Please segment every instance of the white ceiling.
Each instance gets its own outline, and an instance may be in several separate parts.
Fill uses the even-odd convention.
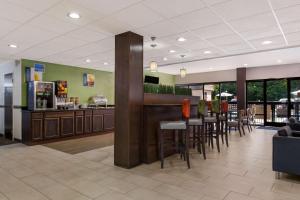
[[[190,74],[204,71],[219,70],[225,68],[235,68],[247,63],[248,67],[278,64],[276,60],[281,59],[283,63],[300,63],[299,48],[285,49],[300,46],[300,0],[148,0],[0,0],[0,60],[25,58],[110,71],[114,71],[114,35],[127,31],[132,31],[144,36],[145,43],[144,54],[144,63],[146,68],[149,62],[153,60],[158,62],[160,71],[172,74],[179,74],[179,66],[169,64],[197,60],[201,61],[189,62],[184,64]],[[82,17],[78,20],[71,19],[66,16],[70,12],[78,12]],[[156,36],[157,48],[151,49],[150,36]],[[271,40],[274,43],[267,45],[262,45],[262,41]],[[184,42],[178,42],[177,37],[183,37],[188,39]],[[14,49],[9,47],[8,44],[17,44],[18,48]],[[270,49],[270,52],[252,53]],[[279,48],[286,48],[281,51],[271,51]],[[85,59],[90,59],[92,63],[86,63]],[[204,51],[211,51],[211,54],[204,54]],[[176,53],[168,53],[172,48]],[[179,55],[187,55],[182,59]],[[105,61],[109,65],[104,65]],[[246,55],[239,54],[251,53]],[[165,56],[168,60],[164,61]]]

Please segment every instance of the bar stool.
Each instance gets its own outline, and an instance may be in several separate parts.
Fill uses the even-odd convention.
[[[219,100],[213,100],[215,101],[208,102],[208,108],[211,112],[211,116],[208,116],[204,118],[205,128],[206,134],[208,138],[208,144],[213,148],[214,148],[213,139],[216,139],[216,143],[218,151],[219,153],[220,151],[220,145],[219,141],[220,127],[219,115],[220,107],[219,109],[220,104]]]
[[[190,168],[189,151],[189,126],[188,122],[190,117],[190,100],[188,99],[184,99],[182,105],[182,114],[183,120],[177,121],[161,121],[159,126],[158,135],[158,141],[159,155],[161,163],[161,168],[165,167],[164,166],[164,145],[167,144],[164,138],[164,132],[168,130],[171,130],[178,131],[178,141],[176,141],[176,139],[172,141],[167,141],[177,146],[177,152],[179,151],[181,158],[183,157],[184,159],[187,163],[188,168]]]
[[[228,130],[227,132],[228,128],[228,102],[226,101],[222,101],[221,104],[221,112],[219,117],[220,123],[220,131],[222,142],[223,145],[224,143],[224,134],[225,136],[225,140],[227,148],[229,146],[228,139]]]
[[[192,133],[192,137],[193,147],[194,149],[196,145],[194,144],[197,144],[197,149],[200,154],[202,153],[205,160],[206,158],[205,143],[204,124],[205,103],[205,102],[201,100],[200,100],[198,104],[198,118],[193,118],[189,119],[189,126],[191,127]]]

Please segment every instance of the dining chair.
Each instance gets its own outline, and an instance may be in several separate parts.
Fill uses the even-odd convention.
[[[238,112],[237,119],[236,119],[232,121],[228,121],[228,125],[229,133],[231,132],[231,128],[233,127],[238,129],[240,136],[241,138],[242,136],[242,132],[243,130],[243,135],[245,135],[245,133],[243,121],[245,115],[245,111],[243,110],[239,110]]]

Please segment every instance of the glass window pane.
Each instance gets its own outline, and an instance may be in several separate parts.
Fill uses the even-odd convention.
[[[213,100],[219,99],[219,84],[205,84],[204,87],[204,100],[210,101]]]

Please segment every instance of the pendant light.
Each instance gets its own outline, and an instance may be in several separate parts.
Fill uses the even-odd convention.
[[[186,67],[185,69],[184,67],[180,69],[180,74],[181,78],[185,78],[187,74],[187,72]],[[186,55],[181,55],[182,60],[185,56]]]
[[[150,64],[150,71],[153,72],[157,72],[158,65],[156,61],[151,61]],[[152,43],[150,46],[154,49],[154,48],[158,45],[154,43],[156,38],[157,37],[151,37]]]
[[[155,61],[151,61],[150,64],[150,71],[153,72],[157,72],[157,66],[158,66],[156,62]]]

